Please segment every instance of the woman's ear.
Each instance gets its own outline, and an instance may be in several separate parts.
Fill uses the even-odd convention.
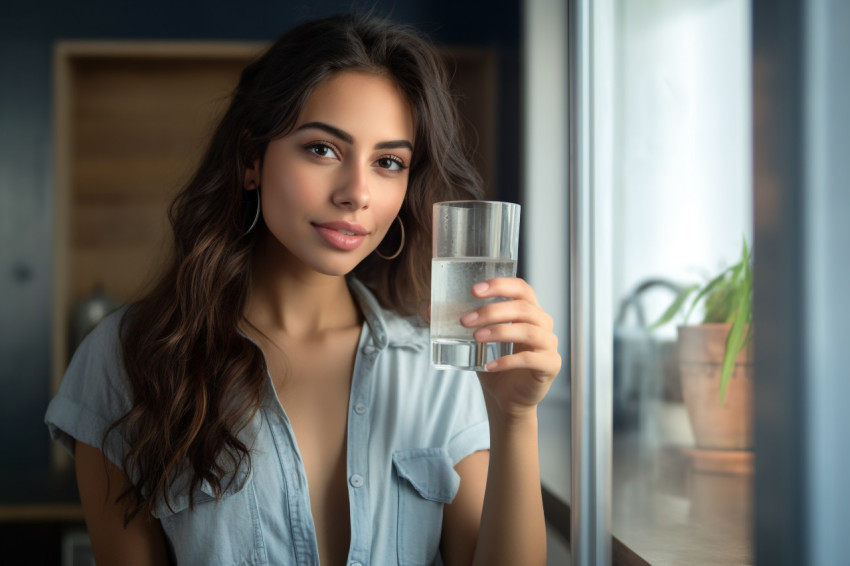
[[[244,190],[254,190],[260,186],[260,169],[259,160],[255,160],[251,165],[245,168],[244,185]]]

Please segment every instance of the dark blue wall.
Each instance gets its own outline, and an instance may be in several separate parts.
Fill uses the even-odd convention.
[[[519,128],[518,87],[519,0],[484,1],[414,0],[362,2],[213,1],[191,2],[148,0],[143,2],[42,0],[29,2],[2,0],[0,7],[0,469],[45,468],[49,461],[49,443],[42,419],[49,398],[52,241],[53,236],[52,53],[54,41],[65,39],[191,39],[270,40],[300,21],[365,6],[376,14],[415,26],[443,45],[486,46],[498,54],[500,63],[499,111],[500,117],[497,194],[514,200],[519,182],[518,166]]]

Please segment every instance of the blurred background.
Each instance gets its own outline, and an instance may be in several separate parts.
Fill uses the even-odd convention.
[[[564,370],[540,410],[541,471],[550,543],[549,564],[753,564],[833,564],[838,537],[820,539],[850,514],[849,504],[823,514],[830,497],[850,503],[840,472],[850,466],[837,400],[850,394],[840,355],[843,322],[850,314],[836,284],[847,277],[848,228],[840,220],[850,207],[846,190],[849,119],[844,103],[850,93],[848,5],[830,1],[753,0],[423,0],[356,2],[143,2],[8,0],[0,6],[0,543],[11,564],[90,564],[71,462],[49,442],[42,415],[76,344],[100,315],[137,296],[167,250],[166,205],[189,175],[242,67],[283,31],[307,19],[358,9],[414,26],[435,40],[451,71],[470,150],[490,198],[523,204],[520,269],[556,322]],[[681,309],[665,324],[653,326],[681,292],[705,284],[739,262],[746,248],[754,274],[743,288],[752,291],[756,337],[734,370],[724,403],[712,391],[709,404],[725,412],[744,410],[736,426],[746,441],[732,448],[703,442],[696,430],[683,368],[719,368],[719,361],[683,361],[678,326],[700,326],[706,311],[701,301],[688,318]],[[713,416],[704,418],[711,431],[725,427]]]

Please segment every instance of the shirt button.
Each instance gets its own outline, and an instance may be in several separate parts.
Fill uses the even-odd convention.
[[[355,413],[359,415],[364,415],[367,409],[366,405],[362,403],[357,403],[354,408]]]
[[[357,474],[355,474],[350,477],[350,483],[353,487],[357,488],[361,487],[364,483],[364,481],[363,477]]]

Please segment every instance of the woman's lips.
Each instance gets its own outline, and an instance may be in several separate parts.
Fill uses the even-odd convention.
[[[334,248],[344,251],[350,251],[356,249],[364,240],[368,233],[361,225],[339,221],[317,224],[313,224],[320,236]]]

